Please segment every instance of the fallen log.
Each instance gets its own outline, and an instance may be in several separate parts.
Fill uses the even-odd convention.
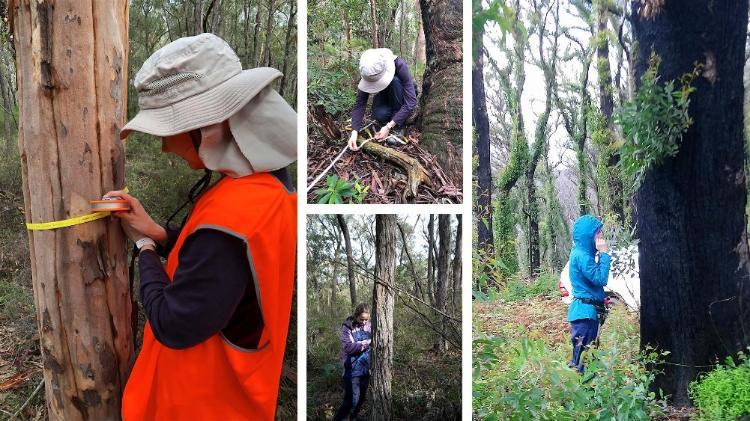
[[[430,184],[429,180],[429,176],[427,172],[417,159],[388,147],[379,144],[375,142],[366,142],[362,148],[365,151],[374,154],[399,166],[405,170],[407,174],[407,188],[404,194],[408,197],[416,197],[419,185],[423,183]]]

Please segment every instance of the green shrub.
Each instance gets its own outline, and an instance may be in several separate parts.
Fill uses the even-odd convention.
[[[692,382],[689,388],[689,394],[698,410],[697,419],[705,420],[724,419],[737,419],[742,416],[750,415],[750,359],[745,353],[740,352],[736,361],[730,357],[725,360],[725,364],[718,364],[714,370],[701,376],[698,380]]]
[[[665,403],[648,390],[655,374],[645,369],[647,365],[656,362],[659,355],[652,352],[631,360],[631,355],[615,347],[607,351],[592,350],[584,354],[587,360],[586,373],[582,376],[567,366],[567,350],[550,348],[544,341],[524,338],[509,345],[500,338],[482,337],[474,341],[474,363],[473,407],[477,418],[484,420],[538,420],[576,420],[580,419],[609,420],[645,420],[661,414]]]
[[[680,87],[676,89],[674,80],[660,84],[658,73],[660,58],[652,53],[647,70],[641,78],[641,84],[632,100],[624,104],[615,114],[616,123],[621,125],[625,139],[621,146],[621,165],[626,175],[633,178],[636,185],[640,184],[647,169],[661,164],[665,159],[676,155],[683,135],[692,123],[689,113],[689,95],[696,89],[690,86],[694,73],[689,73],[682,78]]]
[[[356,60],[334,62],[323,68],[313,65],[309,67],[308,97],[311,105],[319,105],[323,107],[325,111],[335,117],[338,117],[341,113],[350,111],[354,105],[356,97],[356,82],[358,73]]]

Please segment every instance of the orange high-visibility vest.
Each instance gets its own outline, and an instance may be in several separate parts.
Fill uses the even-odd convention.
[[[179,251],[186,238],[196,230],[208,228],[222,231],[243,239],[246,244],[264,325],[257,349],[243,349],[231,343],[219,332],[201,343],[183,350],[171,349],[156,340],[148,323],[144,326],[143,345],[127,383],[123,396],[122,415],[125,420],[274,420],[278,390],[291,310],[295,265],[297,195],[286,191],[282,184],[271,174],[261,173],[235,179],[225,177],[199,198],[168,257],[166,272],[171,280],[178,266]],[[221,288],[221,274],[217,274],[217,288]]]

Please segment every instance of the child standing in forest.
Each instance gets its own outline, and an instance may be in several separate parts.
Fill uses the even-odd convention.
[[[590,215],[584,215],[577,219],[573,228],[573,236],[574,246],[570,253],[569,274],[574,298],[568,310],[568,319],[570,326],[573,351],[570,366],[576,368],[580,374],[584,369],[581,359],[581,354],[597,337],[600,326],[599,319],[603,314],[605,294],[604,289],[608,281],[611,260],[607,250],[607,243],[602,237],[602,222]]]
[[[344,399],[334,418],[335,421],[343,420],[348,418],[355,419],[364,401],[369,383],[369,372],[371,333],[369,306],[364,303],[360,303],[356,307],[353,315],[348,317],[341,327],[340,338],[342,346],[341,361],[343,368],[343,382],[345,394]]]
[[[358,132],[362,127],[362,123],[369,95],[374,94],[372,106],[372,118],[382,126],[375,136],[375,140],[382,141],[388,137],[391,130],[397,127],[401,131],[416,107],[417,102],[416,93],[416,83],[409,71],[407,63],[404,59],[393,54],[392,50],[385,48],[366,50],[361,57],[359,66],[361,77],[358,87],[358,92],[356,102],[352,112],[352,132],[349,142],[350,150],[358,150],[357,142]]]

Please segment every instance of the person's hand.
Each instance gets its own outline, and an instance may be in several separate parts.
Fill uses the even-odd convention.
[[[608,249],[607,241],[602,238],[596,238],[595,243],[596,249],[600,252],[606,252]]]
[[[110,214],[116,218],[120,219],[123,229],[128,237],[133,241],[135,241],[145,236],[151,238],[155,241],[162,244],[166,243],[166,232],[164,228],[155,223],[145,210],[140,202],[134,197],[122,191],[110,191],[104,195],[104,199],[118,197],[128,202],[130,209],[126,211],[114,211]]]
[[[355,130],[353,130],[349,140],[348,143],[349,148],[353,151],[355,151],[359,150],[359,147],[357,146],[358,132]]]
[[[374,138],[378,141],[382,142],[384,140],[389,136],[390,132],[390,128],[386,125],[381,128],[376,134]]]

